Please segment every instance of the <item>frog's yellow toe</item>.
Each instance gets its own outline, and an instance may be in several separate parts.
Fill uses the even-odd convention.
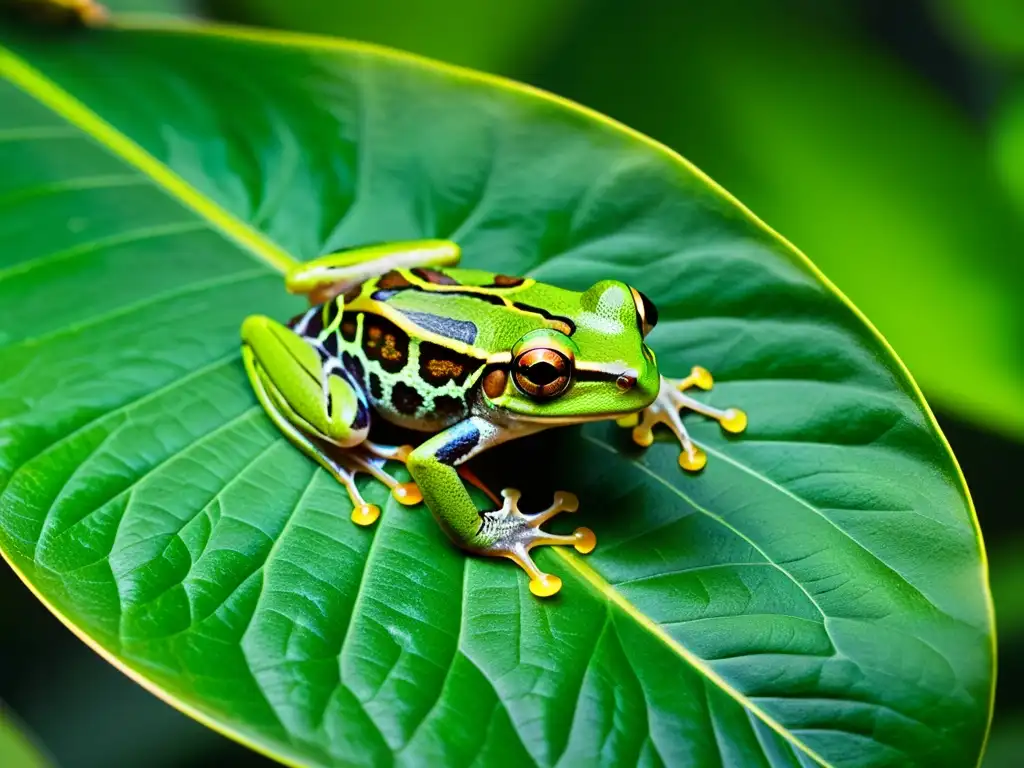
[[[701,448],[691,443],[686,448],[679,456],[679,464],[683,469],[693,472],[699,471],[704,468],[707,462],[707,455]]]
[[[721,428],[730,433],[736,434],[744,431],[747,425],[747,417],[744,411],[736,408],[729,408],[724,411],[720,422]]]
[[[562,582],[560,578],[551,574],[540,574],[537,578],[531,579],[529,586],[531,593],[538,597],[549,597],[558,593],[562,586]]]
[[[579,503],[578,497],[573,493],[566,491],[557,491],[554,495],[553,502],[553,506],[558,508],[559,511],[563,511],[571,513],[578,511]]]
[[[582,554],[588,554],[593,551],[596,545],[596,536],[592,530],[586,527],[579,527],[574,531],[573,536],[575,540],[574,545],[575,550]]]
[[[691,370],[688,380],[691,385],[703,390],[709,390],[713,387],[714,381],[712,374],[705,368],[701,366],[694,366]]]
[[[648,447],[652,444],[654,439],[652,431],[650,428],[643,425],[637,425],[632,432],[632,438],[635,443],[643,447]]]
[[[621,427],[626,428],[633,427],[639,423],[640,418],[639,414],[634,413],[616,419],[616,424]]]
[[[400,503],[408,506],[417,504],[422,501],[422,493],[416,483],[411,482],[397,484],[392,490],[393,497]]]
[[[358,504],[353,509],[351,516],[352,521],[356,524],[362,526],[367,526],[371,525],[377,521],[380,515],[381,510],[378,506],[371,504]]]

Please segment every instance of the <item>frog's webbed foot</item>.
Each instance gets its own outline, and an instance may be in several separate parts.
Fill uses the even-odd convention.
[[[412,449],[412,445],[390,446],[365,441],[358,446],[342,451],[331,452],[329,459],[333,466],[328,467],[335,479],[345,486],[353,505],[351,520],[358,525],[370,526],[379,518],[381,511],[378,506],[367,502],[356,485],[355,476],[360,472],[371,475],[389,488],[393,497],[402,505],[413,505],[422,501],[422,494],[414,482],[400,482],[384,469],[385,461],[392,460],[404,463]]]
[[[740,433],[747,427],[747,415],[737,408],[717,409],[684,394],[685,390],[695,387],[702,390],[711,390],[714,379],[705,368],[694,366],[689,376],[682,379],[661,378],[660,391],[654,403],[642,411],[640,415],[633,414],[617,421],[620,426],[633,428],[632,435],[634,442],[645,447],[653,442],[653,427],[659,423],[667,425],[680,442],[682,449],[679,458],[679,465],[688,471],[698,471],[704,467],[707,461],[706,453],[692,441],[681,419],[681,411],[690,410],[719,422],[723,430],[730,433]]]
[[[478,553],[493,556],[502,556],[512,560],[527,572],[530,578],[530,591],[538,597],[552,596],[560,590],[562,582],[558,577],[541,571],[528,553],[534,546],[545,545],[573,546],[579,553],[586,554],[592,551],[596,544],[596,537],[589,528],[579,527],[570,535],[551,534],[539,528],[543,523],[562,512],[575,512],[578,508],[578,498],[569,492],[556,492],[551,507],[537,514],[524,514],[517,508],[521,493],[514,489],[504,489],[501,493],[505,501],[500,509],[484,513],[482,526],[471,548]]]

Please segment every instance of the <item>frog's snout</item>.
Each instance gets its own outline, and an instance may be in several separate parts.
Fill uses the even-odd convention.
[[[643,372],[637,384],[638,393],[648,404],[654,401],[659,394],[660,384],[660,375],[656,363],[645,361]]]
[[[620,394],[629,399],[631,408],[642,408],[653,402],[659,393],[660,379],[656,365],[645,363],[640,370],[633,368],[628,368],[619,375],[615,382]]]

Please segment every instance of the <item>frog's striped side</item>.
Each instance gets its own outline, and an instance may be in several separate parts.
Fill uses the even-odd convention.
[[[314,308],[294,319],[289,327],[321,350],[326,359],[333,358],[349,379],[354,377],[374,410],[388,420],[403,427],[434,433],[468,417],[473,405],[475,388],[487,365],[508,367],[512,345],[528,331],[549,327],[570,336],[576,329],[570,317],[560,317],[529,302],[548,303],[558,295],[566,304],[575,293],[537,283],[533,280],[473,270],[416,268],[392,270]]]

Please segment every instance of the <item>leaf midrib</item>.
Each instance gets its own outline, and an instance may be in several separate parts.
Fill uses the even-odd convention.
[[[258,259],[282,273],[297,263],[294,258],[262,233],[236,217],[208,198],[168,167],[22,59],[0,45],[0,72],[13,85],[79,129],[117,157],[140,171],[154,183],[207,221]]]

